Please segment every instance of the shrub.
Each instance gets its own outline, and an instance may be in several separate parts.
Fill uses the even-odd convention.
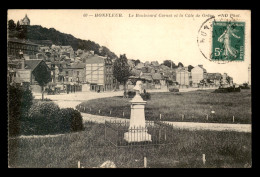
[[[143,99],[144,100],[150,100],[151,98],[151,97],[150,93],[149,93],[144,90],[144,93],[141,93],[140,95]],[[136,94],[136,92],[134,91],[128,91],[126,92],[127,98],[133,98]]]
[[[134,91],[127,91],[126,94],[127,98],[133,98],[136,94],[136,92]]]
[[[172,92],[179,92],[179,89],[177,88],[169,88],[169,91]]]
[[[241,90],[241,88],[240,87],[236,88],[232,87],[227,87],[229,88],[220,88],[216,89],[213,93],[221,93],[236,92],[240,92]]]
[[[48,102],[43,101],[39,101],[35,103],[34,103],[30,109],[28,115],[28,116],[23,124],[23,133],[28,134],[42,134],[55,133],[59,132],[59,117],[60,117],[59,113],[60,109],[59,109],[58,105],[53,102],[48,101]]]
[[[47,134],[64,133],[78,131],[83,130],[83,120],[81,115],[80,112],[71,108],[60,109],[56,103],[49,101],[39,101],[34,103],[34,104],[29,111],[29,113],[27,119],[23,122],[22,123],[22,129],[24,134]]]
[[[24,88],[20,86],[17,86],[9,85],[8,90],[8,126],[9,136],[15,136],[19,134],[21,130],[20,129],[21,122],[27,115],[28,111],[33,103],[33,96],[31,90],[27,89],[29,88]]]
[[[66,109],[61,109],[59,113],[61,117],[60,118],[60,130],[64,132],[66,132],[71,131],[69,132],[79,131],[83,130],[83,120],[81,115],[79,111],[71,108],[64,108]]]
[[[151,98],[151,97],[150,93],[146,92],[145,93],[141,93],[140,95],[143,99],[144,100],[150,100]]]

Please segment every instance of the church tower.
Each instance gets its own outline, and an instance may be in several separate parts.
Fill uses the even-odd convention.
[[[20,20],[20,25],[29,26],[30,24],[30,20],[27,15],[27,13],[24,18]]]

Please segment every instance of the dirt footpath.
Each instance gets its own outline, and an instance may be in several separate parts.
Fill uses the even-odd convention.
[[[184,122],[175,122],[163,121],[170,124],[175,128],[181,129],[196,130],[206,130],[223,131],[227,131],[246,132],[251,132],[251,124],[233,124],[213,123],[204,123]],[[105,123],[106,120],[114,120],[129,121],[129,119],[119,118],[104,116],[94,115],[85,113],[81,113],[83,118],[84,123],[85,122],[90,121],[98,123]]]

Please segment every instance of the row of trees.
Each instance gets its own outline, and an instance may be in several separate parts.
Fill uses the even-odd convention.
[[[177,66],[173,61],[169,60],[164,60],[163,63],[163,65],[170,67],[168,68],[173,68],[174,69],[180,67],[184,67],[184,66],[180,61]],[[188,65],[188,71],[190,72],[194,67],[192,65]]]
[[[18,20],[16,24],[13,20],[9,20],[8,23],[8,29],[12,31],[15,30],[19,31],[20,30],[22,29],[22,26],[21,26],[19,21]]]

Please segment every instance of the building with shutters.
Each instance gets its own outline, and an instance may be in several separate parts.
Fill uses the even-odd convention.
[[[193,87],[198,87],[201,81],[207,78],[207,72],[205,68],[203,68],[203,65],[197,65],[199,66],[195,66],[191,71],[192,83]]]
[[[7,45],[8,51],[8,56],[12,56],[16,58],[20,58],[21,52],[22,52],[23,57],[27,59],[35,59],[38,52],[38,45],[31,42],[27,40],[24,40],[16,38],[8,38],[8,47]]]
[[[191,86],[191,80],[192,82],[191,74],[188,70],[188,67],[180,67],[176,69],[176,80],[180,86]]]
[[[109,91],[114,89],[116,85],[116,81],[113,76],[113,69],[112,60],[107,57],[97,56],[99,55],[94,55],[86,60],[86,82],[90,84],[90,90],[93,91]]]

